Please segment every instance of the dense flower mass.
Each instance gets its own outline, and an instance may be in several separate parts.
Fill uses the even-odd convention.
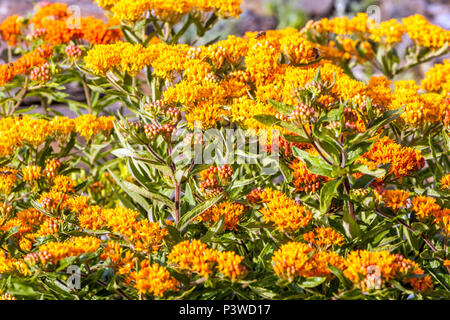
[[[0,66],[0,299],[140,299],[248,299],[450,299],[447,280],[449,271],[450,200],[450,95],[449,60],[444,60],[425,70],[416,66],[428,66],[449,53],[449,33],[419,15],[378,22],[366,13],[308,21],[304,27],[247,32],[241,36],[217,34],[217,20],[235,18],[242,12],[241,0],[94,0],[105,12],[105,18],[80,16],[64,3],[39,1],[30,15],[14,15],[0,22],[0,41],[5,49]],[[81,288],[65,290],[74,266],[79,267]]]
[[[390,163],[389,173],[391,173],[397,178],[409,175],[423,167],[425,163],[424,159],[421,155],[421,152],[408,147],[403,147],[388,137],[383,137],[374,144],[370,151],[364,154],[359,160],[362,164],[366,164],[371,170],[375,170],[378,166]]]
[[[70,119],[65,117],[56,117],[50,121],[42,119],[35,119],[29,116],[15,117],[7,117],[0,119],[0,156],[4,157],[12,154],[17,148],[27,144],[36,147],[44,143],[46,139],[53,136],[58,138],[67,137],[72,132],[78,133],[85,138],[89,139],[101,132],[107,133],[113,126],[113,117],[96,117],[92,115],[84,115],[74,119]]]
[[[189,241],[187,240],[176,244],[168,256],[169,261],[181,270],[186,270],[197,273],[202,276],[207,277],[213,274],[215,264],[217,267],[217,271],[229,278],[234,280],[245,275],[246,273],[246,268],[240,264],[243,258],[233,252],[225,251],[226,252],[221,252],[208,248],[208,246],[200,241],[196,240]]]
[[[265,221],[275,224],[276,229],[283,230],[296,230],[306,226],[312,218],[312,213],[303,206],[299,204],[294,200],[287,197],[282,192],[268,188],[264,190],[259,194],[261,201],[264,205],[264,207],[260,209]]]

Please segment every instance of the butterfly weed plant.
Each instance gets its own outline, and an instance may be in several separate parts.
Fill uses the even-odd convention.
[[[0,292],[3,299],[450,299],[450,266],[448,240],[450,233],[450,164],[449,159],[450,97],[449,60],[433,65],[419,81],[404,78],[412,68],[449,53],[450,32],[433,25],[420,15],[377,23],[364,14],[308,22],[304,28],[252,32],[199,46],[195,45],[218,20],[240,16],[240,0],[202,1],[96,0],[108,18],[74,17],[67,4],[40,2],[28,16],[10,16],[0,24],[0,33],[5,49],[0,67]],[[188,29],[197,32],[193,43],[179,43]],[[367,78],[356,78],[355,66],[367,70]],[[83,98],[71,96],[69,88],[79,88]]]

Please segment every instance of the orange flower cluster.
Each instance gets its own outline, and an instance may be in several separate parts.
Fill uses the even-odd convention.
[[[17,214],[9,216],[9,218],[2,220],[3,224],[0,228],[0,230],[6,232],[14,227],[18,227],[18,232],[12,237],[18,242],[21,249],[24,250],[30,250],[37,237],[53,234],[57,232],[58,228],[56,219],[48,217],[33,208],[29,208],[22,211],[17,212]]]
[[[421,220],[424,220],[431,216],[436,212],[437,212],[442,208],[436,203],[436,199],[426,196],[418,196],[413,198],[411,202],[412,208],[411,208]]]
[[[78,256],[84,253],[95,252],[100,246],[101,240],[94,237],[73,237],[68,240],[64,242],[49,242],[40,246],[39,247],[39,253],[46,254],[46,259],[42,263],[50,262],[56,264],[61,260],[65,258],[74,256]]]
[[[168,233],[167,229],[163,228],[157,223],[151,222],[147,220],[138,220],[139,213],[130,209],[124,208],[105,209],[98,206],[88,206],[86,197],[78,197],[73,200],[68,202],[71,206],[71,211],[76,212],[81,227],[88,229],[95,230],[108,229],[114,232],[122,235],[133,245],[135,250],[140,251],[156,251],[160,246],[163,239]]]
[[[268,188],[259,193],[260,201],[265,205],[259,211],[261,212],[265,221],[273,223],[278,231],[291,230],[295,231],[306,226],[312,218],[312,213],[302,205],[298,204],[295,200],[287,198],[285,194],[280,191]]]
[[[211,207],[201,214],[197,219],[199,221],[215,223],[224,215],[224,224],[226,229],[231,230],[236,230],[237,225],[241,219],[243,215],[246,210],[245,206],[239,203],[233,202],[225,201]]]
[[[0,157],[5,157],[14,153],[16,149],[21,147],[25,144],[29,144],[35,147],[40,146],[48,137],[54,137],[60,140],[66,139],[71,132],[77,132],[88,140],[99,133],[110,131],[113,127],[114,117],[96,117],[92,115],[83,115],[75,119],[71,119],[64,117],[56,117],[50,121],[42,119],[35,119],[29,116],[25,115],[21,117],[7,117],[0,119]]]
[[[446,189],[444,188],[450,189],[450,174],[447,174],[442,177],[440,181],[441,185],[441,189]]]
[[[118,274],[123,275],[128,275],[134,267],[136,262],[136,258],[132,251],[124,249],[119,243],[112,241],[108,241],[107,246],[103,248],[103,252],[100,257],[103,260],[109,260],[113,268]]]
[[[27,166],[22,169],[23,179],[25,181],[31,182],[40,178],[41,176],[41,167],[39,166]]]
[[[437,49],[442,47],[450,42],[450,31],[443,29],[428,22],[428,21],[424,16],[420,15],[416,15],[408,17],[402,19],[403,24],[406,31],[409,37],[413,40],[419,45],[424,47],[428,47],[432,49]]]
[[[155,296],[161,296],[167,291],[176,291],[179,284],[178,281],[171,276],[167,268],[161,266],[157,264],[149,265],[148,260],[143,260],[140,265],[140,270],[137,272],[133,272],[132,276],[135,280],[136,283],[135,286],[139,293],[151,293]]]
[[[280,278],[292,281],[298,277],[309,277],[332,276],[331,272],[327,266],[330,265],[343,269],[345,265],[345,260],[336,253],[331,251],[321,251],[315,252],[313,248],[306,244],[299,242],[290,242],[283,245],[274,253],[272,258],[273,264],[273,268],[275,272]]]
[[[406,176],[420,169],[424,166],[425,162],[424,158],[421,156],[421,152],[408,147],[403,147],[386,136],[376,142],[368,152],[358,159],[359,162],[368,166],[370,170],[374,170],[379,166],[391,163],[389,174],[393,174],[397,178]]]
[[[446,114],[450,108],[445,100],[445,96],[437,93],[431,92],[419,94],[420,86],[416,84],[414,80],[403,80],[394,83],[395,89],[391,102],[387,107],[392,110],[405,108],[400,117],[403,122],[412,126],[419,126],[428,122],[444,122]]]
[[[450,70],[450,59],[445,59],[442,64],[436,64],[425,73],[425,78],[421,82],[421,86],[426,90],[432,92],[441,92],[442,90],[443,95],[450,93],[450,80],[449,76]]]
[[[313,231],[303,234],[303,239],[310,244],[318,248],[326,249],[332,245],[336,245],[340,246],[344,244],[345,238],[339,233],[330,227],[318,227]]]
[[[395,211],[406,207],[410,194],[409,192],[402,190],[397,189],[399,190],[386,190],[383,194],[383,200],[386,206],[393,209]]]
[[[157,0],[133,0],[135,1],[125,0],[114,1],[106,0],[96,0],[97,4],[112,11],[115,17],[121,20],[126,20],[131,22],[135,22],[142,18],[146,15],[151,12],[160,19],[168,20],[172,23],[178,22],[185,14],[190,13],[198,15],[204,14],[212,12],[225,18],[230,17],[237,17],[241,13],[240,6],[241,0],[185,0],[182,2],[174,0],[159,1]]]
[[[4,41],[8,42],[9,47],[10,46],[14,46],[17,44],[22,33],[22,19],[16,15],[14,15],[5,19],[0,25],[0,34]]]
[[[398,279],[411,284],[416,291],[423,291],[434,288],[431,279],[428,275],[422,278],[414,277],[410,277],[416,275],[421,275],[425,272],[416,263],[397,254],[395,255],[385,251],[372,252],[365,250],[352,251],[347,257],[346,262],[346,268],[343,274],[354,283],[360,286],[365,291],[369,289],[381,289],[385,282],[394,279]],[[364,280],[359,280],[361,275]]]
[[[31,71],[34,67],[39,67],[47,63],[47,58],[51,56],[53,52],[53,46],[43,45],[24,55],[17,60],[10,64],[0,65],[0,85],[2,86],[9,82],[16,76],[21,74],[25,74]]]
[[[85,40],[92,44],[112,43],[118,40],[122,35],[120,29],[116,28],[111,28],[118,25],[119,21],[115,20],[111,20],[106,24],[100,20],[92,17],[84,17],[77,21],[68,8],[67,4],[61,3],[54,3],[41,6],[31,19],[29,23],[33,26],[33,30],[40,30],[44,41],[47,43],[55,45],[60,44],[68,44],[72,40]]]
[[[2,167],[0,170],[0,194],[7,195],[11,192],[12,188],[17,180],[17,176],[18,170],[12,168],[6,167]]]
[[[196,273],[207,278],[214,272],[214,267],[217,267],[218,272],[234,281],[246,275],[246,268],[241,263],[243,257],[229,251],[221,252],[211,249],[205,244],[198,240],[186,240],[174,246],[168,256],[169,262],[175,265],[179,269]]]
[[[231,177],[233,173],[232,167],[226,164],[222,166],[212,166],[208,168],[203,170],[199,173],[200,175],[200,181],[199,185],[200,189],[205,195],[209,196],[213,196],[223,191],[225,186],[228,184]]]
[[[30,272],[27,266],[23,261],[12,258],[4,254],[0,254],[0,274],[10,274],[15,273],[20,274],[26,276],[30,274]]]

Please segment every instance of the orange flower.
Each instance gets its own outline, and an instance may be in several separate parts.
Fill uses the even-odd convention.
[[[446,189],[450,189],[450,174],[446,174],[448,175],[443,176],[440,181],[441,185],[441,189],[448,188]]]
[[[303,161],[299,159],[295,159],[290,166],[293,170],[293,183],[297,191],[303,191],[309,193],[313,193],[320,189],[321,185],[329,180],[327,177],[315,174],[308,171]]]
[[[16,14],[5,19],[0,25],[0,33],[3,39],[3,40],[7,41],[9,46],[14,46],[18,43],[18,38],[21,34],[21,29],[22,25],[21,20]]]
[[[344,242],[344,237],[339,233],[330,227],[319,227],[308,233],[303,234],[303,239],[310,244],[315,246],[319,248],[326,248],[332,245],[337,245],[341,246]]]
[[[383,199],[385,203],[386,206],[392,208],[393,210],[397,210],[401,208],[406,206],[408,198],[409,198],[409,192],[402,190],[386,190],[383,194]]]
[[[344,267],[344,259],[333,252],[321,251],[316,253],[309,245],[299,242],[289,242],[289,243],[282,245],[274,254],[272,258],[274,271],[280,278],[292,281],[297,277],[327,276],[331,275],[328,264],[335,266],[341,269]]]
[[[87,40],[91,44],[106,44],[113,43],[117,41],[121,38],[122,34],[121,30],[117,28],[111,29],[113,27],[117,26],[121,23],[114,19],[109,20],[106,24],[102,21],[93,17],[89,17],[85,18],[81,18],[81,30],[83,39]]]
[[[265,221],[274,223],[277,229],[282,231],[285,230],[296,230],[306,226],[312,218],[312,213],[303,206],[288,198],[282,192],[268,188],[263,191],[259,194],[261,200],[265,206],[259,210],[263,215]]]
[[[156,264],[149,266],[148,259],[141,262],[141,266],[140,270],[132,275],[136,282],[135,287],[139,293],[151,293],[156,296],[161,296],[167,291],[176,291],[179,284],[177,280],[171,276],[167,268],[161,266]]]
[[[442,208],[437,204],[435,199],[427,196],[418,196],[413,198],[411,202],[412,206],[412,211],[416,212],[416,214],[419,218],[419,219],[423,220],[431,216],[435,211],[438,211]]]
[[[211,222],[216,223],[224,214],[225,216],[224,221],[226,229],[231,230],[235,230],[242,216],[246,210],[245,206],[239,203],[232,203],[228,201],[225,201],[211,207],[201,214],[197,219],[198,221]]]
[[[425,161],[420,151],[407,147],[403,147],[386,136],[376,142],[368,152],[358,159],[359,163],[366,164],[371,170],[375,170],[380,165],[391,163],[389,173],[392,173],[397,178],[406,176],[420,169],[425,165]]]

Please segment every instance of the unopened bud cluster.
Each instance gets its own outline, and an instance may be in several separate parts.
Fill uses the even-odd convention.
[[[147,137],[149,140],[153,140],[160,135],[166,140],[170,140],[172,136],[176,133],[177,129],[174,125],[170,124],[165,124],[160,127],[154,124],[146,124],[144,127],[145,133]]]
[[[61,165],[61,162],[57,159],[52,159],[48,161],[45,168],[43,172],[43,175],[47,177],[49,179],[53,179],[57,174],[58,170]]]
[[[225,165],[217,167],[216,166],[212,166],[200,172],[200,178],[201,182],[199,184],[202,193],[206,195],[217,194],[223,191],[223,187],[227,185],[233,173],[231,166],[225,164]]]
[[[246,197],[248,203],[257,203],[261,201],[261,197],[260,196],[263,190],[260,188],[256,188],[252,190]]]
[[[30,40],[34,40],[42,38],[46,35],[47,31],[45,28],[38,28],[33,30],[32,30],[29,35],[29,37],[32,39]]]
[[[78,59],[82,55],[82,51],[78,46],[74,45],[68,45],[67,47],[66,45],[65,51],[68,57],[74,60]]]
[[[143,109],[154,116],[164,117],[161,122],[166,122],[170,124],[175,125],[181,120],[181,112],[176,106],[172,105],[167,105],[163,100],[158,100],[147,104],[143,106]]]
[[[30,76],[31,80],[41,83],[49,82],[51,74],[50,69],[50,65],[47,63],[46,63],[39,67],[36,67],[31,71]]]

